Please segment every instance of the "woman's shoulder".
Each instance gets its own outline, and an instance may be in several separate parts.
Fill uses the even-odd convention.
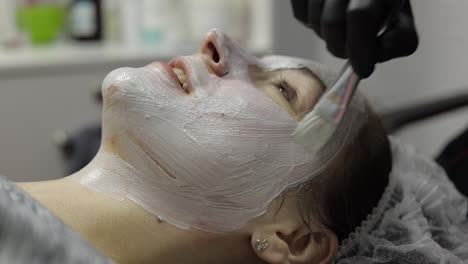
[[[32,198],[13,183],[0,175],[0,259],[2,263],[112,263],[109,259],[103,256],[87,242],[44,207]]]

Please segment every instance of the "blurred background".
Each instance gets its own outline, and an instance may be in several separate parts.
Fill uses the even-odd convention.
[[[177,55],[185,55],[195,52],[204,33],[210,28],[220,28],[253,53],[259,56],[274,53],[314,59],[339,68],[344,62],[329,55],[321,41],[309,30],[303,27],[293,18],[289,1],[283,0],[66,0],[0,0],[0,173],[15,181],[43,180],[63,177],[77,169],[93,154],[99,142],[100,98],[98,93],[102,80],[111,69],[124,66],[138,67],[155,60],[168,60]],[[379,65],[374,75],[363,82],[360,89],[369,97],[378,112],[386,112],[468,90],[468,35],[465,30],[468,23],[468,2],[461,0],[412,0],[415,16],[420,35],[420,48],[413,56]],[[412,124],[398,131],[396,135],[406,142],[413,144],[421,151],[435,157],[449,140],[468,127],[468,109],[461,108],[452,112]]]

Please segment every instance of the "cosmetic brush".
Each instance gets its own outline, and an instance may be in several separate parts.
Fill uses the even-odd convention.
[[[313,110],[306,115],[298,124],[293,134],[295,141],[305,146],[314,151],[319,151],[330,138],[342,120],[347,108],[356,89],[360,81],[360,77],[353,70],[350,62],[347,62],[343,68],[341,73],[338,79],[332,87],[325,92],[315,106]]]
[[[303,145],[315,152],[320,150],[329,140],[334,133],[336,129],[343,119],[352,97],[356,90],[360,81],[360,77],[356,74],[351,65],[349,60],[344,66],[337,80],[333,86],[326,90],[312,111],[307,114],[298,124],[293,134],[294,140],[298,143]],[[394,19],[404,4],[406,0],[401,0],[401,2],[393,12],[389,16],[384,25],[377,35],[377,37],[389,30]]]

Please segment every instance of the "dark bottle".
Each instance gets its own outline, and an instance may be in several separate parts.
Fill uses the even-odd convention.
[[[70,6],[69,15],[69,28],[70,34],[72,38],[81,41],[98,41],[102,39],[102,8],[100,0],[73,0]]]

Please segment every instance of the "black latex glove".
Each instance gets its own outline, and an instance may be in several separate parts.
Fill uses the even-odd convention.
[[[377,36],[387,20],[401,5],[401,0],[291,0],[294,16],[307,27],[311,28],[326,42],[328,50],[334,55],[341,58],[349,58],[354,69],[362,79],[370,76],[374,70],[376,63],[390,60],[394,58],[411,55],[418,47],[418,37],[414,22],[412,9],[409,0],[405,2],[398,13],[396,13],[390,27],[383,35]]]

